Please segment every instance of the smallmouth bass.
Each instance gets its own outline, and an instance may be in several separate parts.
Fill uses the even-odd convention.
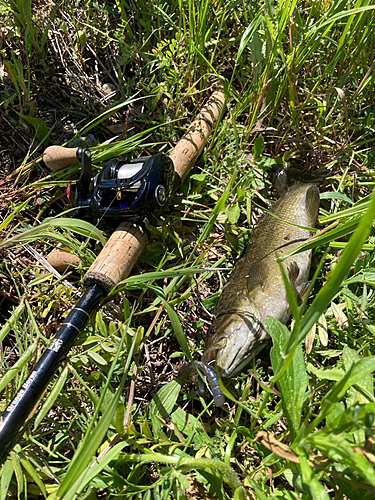
[[[268,214],[263,215],[251,236],[244,254],[237,262],[218,302],[215,320],[213,324],[214,334],[207,340],[202,360],[191,365],[191,371],[204,365],[215,366],[223,378],[231,377],[237,374],[263,349],[270,337],[265,328],[263,321],[269,315],[285,324],[290,316],[290,309],[282,276],[277,258],[294,249],[310,237],[312,232],[297,226],[313,228],[316,223],[319,207],[319,190],[315,184],[309,183],[295,182],[271,207],[269,211],[275,216]],[[311,257],[311,251],[306,251],[286,258],[282,264],[289,281],[298,300],[307,292]],[[217,384],[210,372],[203,373],[207,385],[213,395],[217,394]],[[214,397],[216,406],[223,406],[224,397]]]

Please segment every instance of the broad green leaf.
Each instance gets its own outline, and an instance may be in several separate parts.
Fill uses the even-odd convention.
[[[165,385],[153,396],[152,400],[149,405],[148,412],[151,418],[153,425],[155,431],[162,426],[158,419],[158,415],[164,420],[168,419],[174,407],[180,392],[181,388],[181,384],[175,379]]]
[[[361,404],[365,404],[369,402],[374,400],[374,389],[373,376],[371,373],[364,374],[364,375],[353,387],[349,389],[349,394],[347,400],[347,405],[352,406],[357,403]],[[345,370],[349,370],[353,363],[357,362],[361,359],[356,352],[345,345],[343,350],[343,354],[342,358],[344,363]],[[368,394],[368,397],[365,395]]]
[[[343,369],[334,367],[332,368],[317,368],[309,362],[306,367],[307,371],[315,376],[319,379],[323,379],[337,381],[341,379],[344,374],[345,373]]]
[[[310,431],[311,431],[333,410],[334,404],[340,401],[348,389],[355,384],[356,384],[369,374],[375,371],[375,356],[369,356],[362,359],[351,365],[348,371],[343,376],[322,399],[320,410],[318,415],[309,427]]]
[[[253,145],[252,151],[254,159],[255,160],[262,155],[264,148],[264,140],[262,135],[258,135],[254,142],[254,147]]]
[[[208,174],[206,173],[202,173],[198,174],[193,174],[189,177],[199,182],[203,182],[206,178]]]
[[[302,347],[300,343],[296,348],[294,354],[293,359],[288,368],[278,381],[277,384],[282,396],[282,401],[283,411],[288,421],[292,442],[296,435],[300,426],[301,422],[302,409],[305,398],[305,394],[308,382],[303,355]],[[290,332],[287,328],[274,318],[268,317],[265,321],[266,329],[271,336],[273,341],[273,346],[270,352],[272,366],[275,372],[283,358],[283,348],[290,336]]]
[[[302,476],[302,481],[304,490],[309,494],[311,500],[329,500],[329,496],[323,485],[319,483],[314,474],[304,454],[304,452],[297,449],[296,451],[299,457]]]
[[[238,203],[234,203],[233,205],[226,208],[225,212],[228,218],[228,221],[232,224],[236,224],[240,215],[241,211],[240,212],[240,207]]]
[[[36,138],[46,146],[48,145],[48,138],[51,132],[52,131],[48,128],[43,120],[33,117],[24,115],[20,113],[17,113],[20,117],[21,118],[29,123],[34,127],[35,131]]]
[[[211,441],[200,421],[192,415],[181,408],[177,407],[170,416],[172,421],[179,431],[188,437],[193,439],[197,442],[202,442],[202,438],[208,445]]]
[[[374,486],[375,486],[375,473],[373,465],[369,462],[365,456],[353,450],[354,444],[349,442],[341,435],[337,435],[333,433],[325,434],[324,430],[322,430],[311,434],[300,443],[302,446],[313,446],[330,458],[333,462],[337,462],[340,464],[345,465],[356,472],[364,480]]]
[[[108,364],[106,360],[98,353],[94,351],[91,350],[87,352],[87,355],[93,360],[95,364],[102,366],[106,366]]]

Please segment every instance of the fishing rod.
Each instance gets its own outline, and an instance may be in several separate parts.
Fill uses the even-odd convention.
[[[4,461],[13,447],[17,443],[26,427],[29,415],[38,403],[53,376],[68,354],[75,341],[87,324],[93,312],[97,309],[101,302],[117,284],[128,276],[146,245],[148,239],[143,222],[146,216],[152,214],[160,214],[170,199],[174,191],[182,184],[196,160],[201,153],[220,115],[224,105],[224,94],[218,91],[213,93],[180,141],[176,145],[168,157],[162,154],[128,161],[113,159],[103,167],[99,174],[93,178],[90,153],[87,149],[65,148],[58,146],[48,147],[42,156],[45,163],[51,170],[58,170],[77,162],[81,163],[81,171],[72,194],[73,203],[75,207],[74,216],[89,220],[103,220],[116,228],[84,277],[83,284],[86,289],[78,303],[72,310],[0,418],[0,463]]]

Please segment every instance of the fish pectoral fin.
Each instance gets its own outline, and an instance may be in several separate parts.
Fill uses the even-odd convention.
[[[297,290],[297,298],[296,296],[299,305],[302,303],[305,298],[308,291],[308,289],[311,283],[311,281],[306,281],[299,286]]]
[[[292,261],[288,266],[287,270],[287,274],[289,282],[292,286],[293,286],[297,279],[299,275],[300,271],[300,269],[296,261]]]
[[[262,262],[255,262],[250,265],[248,273],[246,277],[247,292],[251,292],[255,287],[260,286],[263,288],[268,276],[269,271],[267,266]]]
[[[316,185],[312,185],[307,191],[305,201],[306,206],[306,210],[308,217],[310,227],[315,226],[316,221],[318,216],[320,200],[319,191]]]

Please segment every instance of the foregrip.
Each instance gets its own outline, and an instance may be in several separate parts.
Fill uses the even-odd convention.
[[[85,275],[83,282],[85,286],[96,284],[100,285],[107,293],[122,280],[128,276],[146,245],[147,241],[147,235],[144,229],[139,225],[134,223],[122,222],[112,234],[106,244]]]

